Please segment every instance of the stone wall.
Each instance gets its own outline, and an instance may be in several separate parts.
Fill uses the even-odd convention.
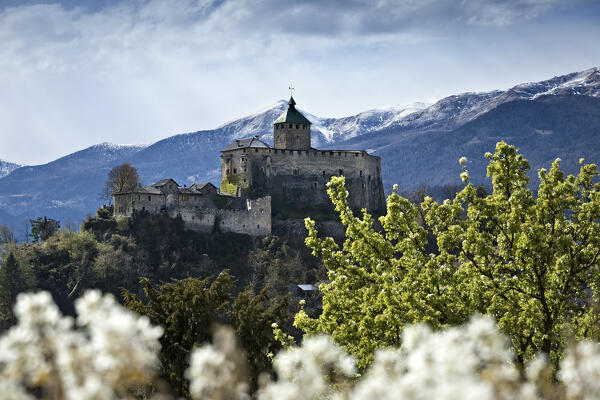
[[[279,123],[274,125],[274,148],[281,149],[301,149],[306,150],[311,148],[311,136],[310,125],[306,124],[284,123]]]
[[[241,206],[236,204],[229,204],[223,208],[209,207],[199,207],[188,205],[180,205],[179,207],[167,209],[171,218],[180,215],[189,229],[207,233],[217,230],[224,232],[231,232],[259,236],[271,234],[271,198],[267,196],[256,199],[240,199]]]
[[[114,195],[115,212],[117,215],[126,216],[131,216],[133,211],[147,211],[153,213],[159,212],[166,207],[166,200],[167,196],[164,194],[132,193]]]
[[[237,189],[252,198],[271,195],[273,199],[273,209],[276,213],[281,207],[310,208],[331,208],[331,202],[326,193],[326,183],[334,176],[344,175],[346,179],[346,187],[349,192],[349,203],[355,209],[366,208],[373,213],[382,213],[385,209],[385,204],[379,157],[372,156],[363,151],[295,150],[256,148],[244,148],[222,153],[222,177],[229,182],[238,181]]]
[[[174,218],[180,215],[185,223],[187,228],[206,233],[216,230],[259,236],[271,234],[271,197],[267,196],[254,199],[248,199],[236,197],[192,194],[181,193],[177,194],[159,194],[147,195],[134,193],[114,195],[115,205],[115,217],[122,216],[130,217],[133,211],[147,211],[151,213],[167,212],[170,217]]]

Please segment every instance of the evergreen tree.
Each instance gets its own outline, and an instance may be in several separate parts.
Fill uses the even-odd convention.
[[[31,235],[32,239],[36,242],[41,242],[46,240],[53,235],[59,230],[60,226],[60,222],[52,218],[48,219],[45,215],[43,218],[39,217],[34,220],[30,220],[31,228]]]
[[[27,285],[26,280],[21,270],[13,253],[9,251],[0,269],[0,312],[1,324],[4,328],[13,324],[15,321],[12,308],[16,301],[16,298],[19,293],[27,289]]]
[[[188,278],[180,280],[175,280],[157,287],[153,286],[148,279],[142,278],[141,282],[147,299],[146,304],[134,294],[126,290],[122,291],[126,307],[142,315],[149,317],[152,323],[164,327],[164,333],[161,339],[161,346],[160,357],[162,375],[180,396],[188,396],[189,391],[188,384],[184,378],[184,372],[188,366],[190,352],[194,346],[198,346],[210,340],[214,324],[224,320],[224,311],[230,300],[230,291],[232,287],[232,277],[227,271],[223,271],[214,279],[207,278],[202,280],[195,278]]]
[[[285,296],[277,301],[271,301],[267,295],[268,287],[263,288],[260,293],[254,294],[252,288],[248,287],[237,296],[228,314],[229,322],[234,328],[246,352],[250,373],[252,391],[256,390],[260,373],[271,371],[271,360],[268,355],[276,354],[281,348],[281,344],[273,337],[272,323],[282,325],[290,319],[290,314],[288,310],[289,302],[289,296]]]

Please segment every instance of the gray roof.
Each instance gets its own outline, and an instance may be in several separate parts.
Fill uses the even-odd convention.
[[[288,103],[288,108],[278,119],[274,121],[274,124],[281,123],[294,123],[305,124],[309,125],[312,123],[301,113],[295,109],[295,102],[292,96]]]
[[[131,193],[138,194],[162,194],[162,192],[158,188],[151,186],[138,186],[131,190],[128,190],[119,192],[115,192],[115,194],[127,194]]]
[[[260,140],[256,136],[251,138],[241,139],[236,140],[229,145],[225,148],[221,150],[222,152],[226,151],[235,150],[243,148],[270,148],[270,146]]]
[[[169,182],[170,181],[172,181],[175,185],[179,186],[177,183],[177,182],[170,178],[166,179],[163,179],[153,184],[152,187],[159,187],[163,186]]]
[[[200,183],[196,183],[190,186],[190,189],[195,189],[193,190],[199,191],[209,185],[216,189],[216,188],[212,183],[208,182],[198,182]]]

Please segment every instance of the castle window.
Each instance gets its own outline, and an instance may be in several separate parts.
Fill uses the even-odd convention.
[[[237,169],[235,167],[233,170],[234,175],[235,174],[237,173]]]
[[[317,184],[318,186],[317,182],[314,182],[314,187],[317,188]]]
[[[142,207],[142,211],[145,211],[146,210],[145,207]]]
[[[332,151],[331,150],[330,155],[334,155],[334,152]]]
[[[260,226],[261,225],[257,224],[257,228],[260,228]]]
[[[151,201],[151,196],[148,196],[148,201]]]
[[[364,189],[365,188],[365,184],[363,182],[362,184],[362,188]]]
[[[289,124],[289,128],[292,128],[292,124]]]
[[[229,174],[230,173],[230,169],[226,169],[226,174]]]
[[[370,181],[371,177],[372,176],[368,175],[368,181]]]
[[[255,152],[258,152],[258,148],[255,148]]]
[[[246,179],[243,179],[243,182],[246,183]]]
[[[306,129],[306,125],[303,124],[302,127],[303,131],[304,130]]]
[[[243,169],[243,172],[247,172],[247,170],[245,166]]]
[[[141,195],[138,195],[138,200],[141,200]]]
[[[343,170],[341,169],[338,170],[338,175],[341,176],[343,175]]]
[[[298,169],[293,169],[293,175],[298,175]]]
[[[359,172],[359,176],[362,177],[363,176],[363,172],[361,169]]]
[[[326,172],[324,171],[322,171],[322,176],[325,176],[326,174]]]
[[[366,154],[362,153],[361,152],[361,157],[365,158],[364,157],[364,155]]]
[[[299,124],[296,124],[296,129],[299,129]]]
[[[347,157],[347,153],[345,151],[344,156]]]

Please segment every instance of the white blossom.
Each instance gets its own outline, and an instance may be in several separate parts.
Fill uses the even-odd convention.
[[[465,166],[467,162],[467,158],[463,156],[459,158],[459,164],[463,166]]]
[[[122,307],[109,295],[102,296],[99,291],[91,291],[75,302],[79,316],[75,327],[72,318],[62,316],[49,293],[19,294],[14,310],[18,321],[0,340],[0,379],[7,379],[26,393],[25,389],[39,387],[46,393],[60,393],[60,399],[104,399],[111,400],[117,398],[116,393],[124,393],[129,388],[149,383],[154,375],[157,366],[157,352],[160,347],[158,340],[163,329],[151,326],[148,320]]]
[[[587,341],[581,341],[567,350],[566,355],[560,366],[559,378],[566,384],[567,393],[570,397],[585,400],[597,399],[600,392],[600,344]]]

